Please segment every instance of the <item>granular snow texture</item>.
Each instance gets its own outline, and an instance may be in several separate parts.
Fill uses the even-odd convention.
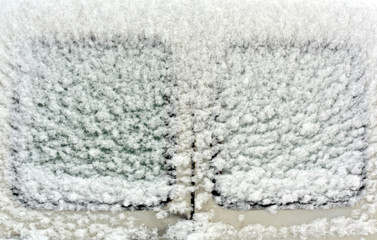
[[[0,0],[0,238],[51,239],[297,239],[360,236],[377,233],[377,94],[377,24],[377,4],[368,0],[322,0],[318,1],[242,0],[171,1],[161,0],[54,0]],[[263,222],[255,209],[261,206],[277,213]],[[304,212],[305,217],[287,223],[281,216]],[[278,211],[285,209],[322,209],[310,211]],[[324,208],[339,207],[328,211]]]
[[[80,40],[54,41],[34,40],[27,47],[22,49],[20,55],[29,55],[19,63],[16,80],[13,87],[12,108],[11,114],[12,122],[11,146],[15,179],[12,192],[27,206],[48,208],[68,206],[72,208],[76,202],[78,208],[85,205],[118,204],[125,207],[134,206],[152,206],[168,200],[169,192],[173,177],[167,170],[174,148],[174,138],[170,124],[174,111],[171,101],[171,96],[174,80],[171,68],[171,50],[157,39],[150,39],[140,36],[134,38],[116,37],[109,39],[96,39],[93,35]]]
[[[215,135],[219,143],[218,152],[212,161],[218,172],[215,178],[215,193],[220,196],[215,198],[219,204],[229,207],[245,209],[275,205],[281,206],[309,204],[313,206],[344,204],[358,195],[363,186],[365,175],[365,151],[367,144],[365,137],[365,126],[368,121],[367,107],[365,98],[366,86],[364,54],[360,53],[358,46],[336,45],[322,44],[315,41],[304,44],[269,44],[257,46],[253,44],[234,44],[227,49],[224,58],[227,68],[226,78],[218,82],[218,103],[222,105],[216,116],[217,128]]]

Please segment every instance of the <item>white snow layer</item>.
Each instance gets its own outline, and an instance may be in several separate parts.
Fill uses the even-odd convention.
[[[167,201],[173,179],[165,169],[169,166],[171,157],[174,153],[174,127],[170,123],[174,121],[174,79],[171,69],[171,50],[157,39],[146,39],[141,36],[134,39],[114,38],[101,40],[92,36],[79,40],[53,41],[35,40],[20,49],[18,55],[22,55],[12,88],[11,126],[10,143],[14,176],[13,191],[23,203],[35,207],[52,208],[54,204],[59,208],[66,208],[68,203],[70,209],[75,207],[79,208],[90,203],[92,208],[99,204],[117,204],[124,206],[158,205],[162,201]]]
[[[373,218],[376,211],[377,94],[376,5],[368,1],[256,1],[117,1],[43,1],[11,1],[0,0],[0,13],[0,237],[20,236],[31,239],[256,239],[271,239],[365,235],[377,232],[376,222]],[[198,194],[198,211],[215,192],[215,200],[224,207],[247,209],[272,205],[281,208],[307,208],[339,206],[360,204],[350,216],[317,219],[301,225],[281,227],[250,225],[238,230],[229,225],[211,221],[211,213],[196,213],[193,220],[173,222],[166,231],[148,227],[128,217],[125,207],[144,208],[155,211],[158,219],[187,212],[190,208],[186,195],[198,190],[205,194]],[[191,179],[191,161],[195,161],[195,174]],[[92,210],[114,210],[98,212],[92,215]],[[89,211],[59,211],[82,209]],[[196,187],[188,187],[192,180]]]
[[[361,54],[358,46],[349,46],[322,44],[315,42],[308,42],[301,45],[268,45],[256,46],[242,43],[230,46],[225,53],[226,79],[222,79],[215,85],[219,87],[218,111],[214,112],[217,124],[214,133],[218,143],[218,152],[212,163],[220,173],[215,178],[216,183],[215,188],[219,195],[218,202],[225,205],[245,209],[256,206],[311,204],[317,206],[352,201],[363,185],[365,164],[364,160],[367,143],[365,139],[365,126],[368,121],[366,98],[365,57]]]

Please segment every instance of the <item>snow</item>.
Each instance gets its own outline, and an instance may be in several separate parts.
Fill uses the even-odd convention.
[[[13,87],[11,118],[12,128],[10,142],[15,176],[12,189],[21,201],[32,207],[51,208],[52,204],[58,209],[79,209],[91,203],[92,210],[99,204],[112,205],[116,204],[123,207],[154,206],[167,200],[173,184],[173,173],[166,170],[171,164],[169,159],[174,152],[174,133],[171,129],[172,116],[176,114],[172,103],[174,79],[172,73],[171,50],[157,39],[147,39],[140,35],[138,41],[123,38],[98,39],[92,36],[86,39],[46,40],[33,40],[30,44],[19,49],[19,55],[28,56],[20,60]],[[20,70],[25,66],[31,66],[26,70]]]
[[[376,5],[368,1],[339,1],[323,0],[316,2],[298,1],[193,1],[94,1],[0,0],[0,75],[0,237],[90,239],[297,239],[369,235],[377,233],[376,210],[377,92],[376,73]],[[351,215],[337,217],[325,216],[300,224],[264,225],[247,223],[250,209],[264,207],[273,214],[285,209],[319,209],[335,207],[353,206]],[[244,209],[233,224],[224,224],[206,204],[212,197],[226,209]],[[185,220],[190,207],[189,196],[194,190],[197,196],[193,220]],[[136,209],[141,204],[146,211],[131,211],[127,208]],[[195,162],[195,171],[192,177],[191,164]]]
[[[256,47],[243,44],[234,44],[224,51],[224,61],[227,65],[227,79],[221,79],[221,88],[217,88],[219,111],[213,113],[218,117],[214,128],[224,130],[214,138],[224,139],[218,143],[218,152],[212,163],[220,173],[215,177],[215,189],[219,195],[216,199],[219,204],[234,208],[247,209],[272,205],[294,208],[301,206],[345,205],[360,194],[365,176],[365,150],[367,146],[365,127],[368,122],[366,95],[365,61],[366,53],[360,51],[358,46],[349,46],[342,44],[326,47],[325,43],[309,42],[301,45],[287,43],[271,44],[266,46]],[[250,79],[245,87],[245,78]]]

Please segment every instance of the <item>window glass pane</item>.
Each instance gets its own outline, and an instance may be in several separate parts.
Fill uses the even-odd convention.
[[[116,37],[109,39],[97,39],[93,36],[81,40],[53,41],[34,41],[20,53],[26,60],[19,67],[19,73],[13,86],[12,132],[11,141],[14,174],[13,191],[19,200],[30,207],[77,209],[86,207],[106,209],[110,206],[142,208],[162,204],[168,200],[174,177],[169,160],[174,152],[174,135],[171,129],[171,119],[174,115],[172,96],[174,82],[172,71],[172,53],[170,48],[158,39],[149,39],[140,36],[133,38]]]
[[[261,46],[250,44],[235,44],[226,51],[225,60],[227,68],[224,79],[218,82],[218,100],[221,107],[216,116],[216,128],[214,132],[218,143],[216,152],[212,163],[216,172],[214,179],[215,185],[214,195],[218,204],[231,208],[246,209],[276,205],[290,208],[346,205],[356,200],[364,185],[365,151],[367,144],[365,137],[365,126],[368,118],[365,97],[366,81],[364,77],[364,59],[357,47],[344,45],[332,46],[315,42],[302,44],[268,44]]]

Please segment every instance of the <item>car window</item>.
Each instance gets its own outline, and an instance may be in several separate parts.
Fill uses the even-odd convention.
[[[11,145],[14,176],[12,190],[14,195],[24,204],[32,208],[55,209],[72,209],[145,208],[167,203],[174,179],[174,173],[170,160],[174,154],[175,134],[171,127],[172,119],[175,115],[175,109],[171,95],[175,84],[172,69],[172,52],[168,45],[157,38],[146,38],[142,36],[131,38],[117,36],[110,39],[98,39],[92,35],[79,40],[56,41],[38,40],[32,41],[22,51],[21,55],[28,60],[27,65],[19,64],[13,88],[11,119],[12,123]]]
[[[360,53],[357,46],[349,46],[342,44],[331,46],[314,41],[304,43],[270,43],[265,45],[241,44],[233,44],[225,51],[224,60],[226,65],[225,78],[220,80],[217,88],[219,111],[215,114],[215,154],[212,161],[216,174],[213,179],[215,186],[213,194],[217,203],[228,208],[247,209],[268,207],[273,205],[285,208],[310,208],[324,206],[335,206],[346,205],[356,200],[364,186],[365,170],[365,150],[367,146],[365,127],[368,120],[365,94],[366,88],[366,79],[364,75],[364,57]]]

